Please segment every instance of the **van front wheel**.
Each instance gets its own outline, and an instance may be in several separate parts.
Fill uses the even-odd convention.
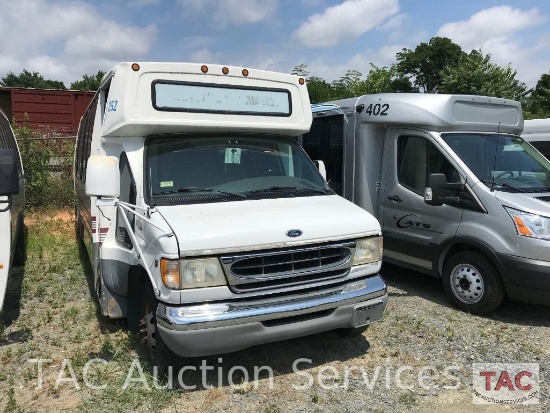
[[[471,251],[462,251],[454,255],[448,259],[444,266],[443,273],[443,283],[444,291],[451,301],[453,305],[463,311],[469,312],[480,315],[494,311],[501,304],[504,297],[505,290],[501,279],[497,271],[491,262],[483,255],[477,252]]]

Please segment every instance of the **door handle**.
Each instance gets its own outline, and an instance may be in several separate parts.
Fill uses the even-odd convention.
[[[391,195],[393,196],[388,196],[388,199],[395,202],[402,202],[402,199],[397,195]]]

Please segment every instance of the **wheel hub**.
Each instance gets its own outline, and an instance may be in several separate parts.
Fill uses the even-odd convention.
[[[484,284],[483,279],[479,271],[473,266],[469,264],[463,263],[454,267],[451,273],[450,283],[453,294],[462,302],[468,304],[474,304],[480,301],[484,292]]]

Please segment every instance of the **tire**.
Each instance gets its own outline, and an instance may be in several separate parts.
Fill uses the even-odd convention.
[[[355,337],[360,336],[368,329],[368,325],[367,325],[355,328],[349,328],[337,329],[335,333],[342,337]]]
[[[505,291],[503,283],[494,265],[483,254],[473,251],[462,251],[450,257],[445,264],[443,270],[443,286],[446,294],[454,306],[463,311],[479,315],[490,313],[498,308],[504,299]]]
[[[141,304],[141,316],[139,326],[140,341],[142,342],[146,349],[152,372],[154,367],[157,366],[158,377],[168,377],[169,367],[173,366],[173,372],[177,372],[177,367],[182,359],[174,353],[164,342],[158,331],[156,317],[155,317],[158,301],[148,280],[143,284]]]
[[[16,243],[14,251],[13,266],[16,267],[25,265],[26,257],[26,238],[24,220],[24,216],[25,215],[21,214],[18,219],[17,228]]]

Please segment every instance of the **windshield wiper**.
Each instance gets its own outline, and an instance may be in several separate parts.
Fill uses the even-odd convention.
[[[294,186],[271,186],[271,187],[254,190],[248,191],[248,193],[256,193],[274,191],[296,190],[312,192],[327,195],[329,190],[325,189],[312,188],[308,187]]]
[[[189,186],[190,187],[185,187],[174,190],[153,193],[153,195],[162,195],[178,193],[193,192],[212,192],[225,195],[231,196],[235,196],[243,199],[247,199],[246,195],[236,193],[220,191],[213,188],[203,188],[199,187]]]
[[[521,188],[515,187],[505,183],[496,183],[496,182],[484,179],[479,180],[484,183],[492,186],[493,185],[499,186],[503,188],[509,189],[517,192],[526,193],[531,192],[529,191]]]

